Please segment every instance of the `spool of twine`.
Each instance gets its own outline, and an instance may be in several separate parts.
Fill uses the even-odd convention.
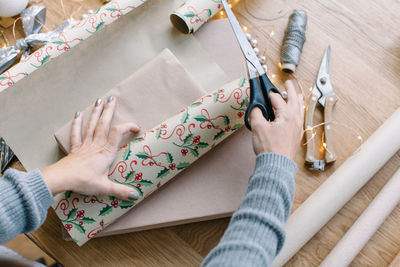
[[[307,22],[307,15],[305,11],[299,10],[294,10],[294,12],[290,15],[288,25],[285,31],[281,53],[281,67],[282,71],[289,73],[293,73],[299,63],[300,58],[303,46],[306,39],[305,34]]]

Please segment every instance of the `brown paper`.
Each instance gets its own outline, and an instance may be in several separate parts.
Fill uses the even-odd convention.
[[[158,55],[139,69],[139,70],[117,85],[102,97],[103,100],[112,95],[117,98],[117,106],[113,118],[112,125],[128,122],[135,122],[143,129],[139,134],[149,129],[158,123],[167,119],[175,114],[189,103],[202,96],[205,92],[179,62],[175,56],[166,48]],[[62,150],[68,153],[70,145],[69,140],[71,125],[71,121],[56,132],[55,136]],[[88,106],[82,113],[85,127],[93,106]],[[135,136],[131,134],[125,137],[120,145],[125,144]]]
[[[156,193],[152,195],[103,231],[98,236],[112,235],[205,220],[227,217],[236,209],[246,190],[249,177],[253,170],[255,157],[251,147],[250,132],[246,129],[240,129],[239,131],[197,161],[188,169],[177,176],[164,187],[160,188]],[[245,67],[242,54],[231,29],[228,20],[211,21],[195,34],[203,47],[226,72],[231,79],[237,78],[245,73]],[[151,127],[160,122],[154,116]],[[135,118],[139,118],[140,114],[135,114]],[[186,91],[193,90],[187,86]],[[186,105],[193,99],[188,99]]]

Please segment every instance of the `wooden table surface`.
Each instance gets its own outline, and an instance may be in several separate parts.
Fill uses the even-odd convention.
[[[353,132],[344,126],[336,126],[334,130],[334,142],[338,158],[336,163],[324,172],[311,172],[304,167],[305,146],[303,146],[295,158],[300,170],[296,177],[296,193],[293,211],[350,156],[360,144],[357,135],[367,138],[398,108],[400,101],[400,36],[398,15],[400,11],[400,2],[395,0],[371,1],[373,0],[355,1],[337,0],[333,1],[278,1],[249,0],[249,8],[261,16],[265,15],[274,2],[280,5],[287,2],[287,11],[296,8],[305,10],[308,15],[307,39],[296,75],[303,88],[308,91],[315,79],[324,50],[330,44],[332,49],[331,58],[331,73],[332,85],[339,99],[333,114],[336,121],[352,127],[357,133]],[[218,242],[229,222],[228,218],[116,236],[93,239],[82,247],[62,240],[60,223],[54,212],[50,209],[48,218],[42,227],[30,236],[45,250],[66,266],[197,266],[207,254]],[[400,155],[398,152],[355,196],[351,201],[288,262],[286,266],[317,266],[340,239],[400,165]],[[292,77],[280,73],[277,68],[281,43],[288,16],[274,21],[260,21],[247,14],[243,0],[234,7],[235,13],[242,24],[248,27],[250,33],[259,40],[261,51],[267,51],[269,75],[276,74],[274,81],[280,88],[284,80]],[[351,266],[385,266],[392,261],[400,249],[400,207],[398,206],[355,259]],[[66,16],[60,7],[60,1],[41,1],[48,7],[47,24],[49,28],[53,28],[73,12],[76,19],[89,9],[95,10],[102,4],[99,0],[73,1],[64,1]],[[322,122],[321,111],[317,111],[317,121]],[[6,32],[12,43],[12,35],[9,28]],[[17,36],[22,31],[17,26]],[[78,11],[80,5],[84,6]]]

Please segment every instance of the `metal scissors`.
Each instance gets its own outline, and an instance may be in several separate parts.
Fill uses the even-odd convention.
[[[332,128],[331,124],[332,120],[333,108],[338,99],[335,94],[332,87],[329,74],[330,72],[330,55],[331,49],[329,45],[322,59],[316,82],[312,90],[312,94],[309,100],[308,107],[305,116],[305,125],[307,142],[306,160],[306,164],[309,165],[311,170],[324,170],[326,164],[333,163],[336,159],[333,146],[331,139],[331,134]],[[325,151],[325,155],[324,160],[315,160],[314,155],[314,145],[313,118],[317,102],[322,106],[324,113],[324,136],[323,147]]]
[[[240,25],[228,4],[225,0],[221,0],[230,23],[238,41],[245,58],[246,58],[250,87],[250,101],[245,114],[245,125],[250,131],[251,129],[248,119],[249,115],[253,108],[257,107],[261,109],[263,115],[267,120],[271,121],[275,120],[275,116],[270,99],[269,94],[271,90],[276,93],[281,93],[272,83],[265,72],[260,63],[257,56],[242,30]]]

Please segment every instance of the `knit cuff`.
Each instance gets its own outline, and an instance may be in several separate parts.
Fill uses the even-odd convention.
[[[54,199],[52,193],[45,182],[41,173],[39,169],[35,169],[32,171],[27,173],[25,179],[26,183],[28,186],[36,202],[42,206],[44,210],[46,210],[54,203]]]
[[[262,153],[257,156],[256,161],[255,171],[262,170],[281,170],[285,172],[291,176],[294,177],[298,169],[296,163],[292,160],[287,157],[280,154],[272,153]]]

